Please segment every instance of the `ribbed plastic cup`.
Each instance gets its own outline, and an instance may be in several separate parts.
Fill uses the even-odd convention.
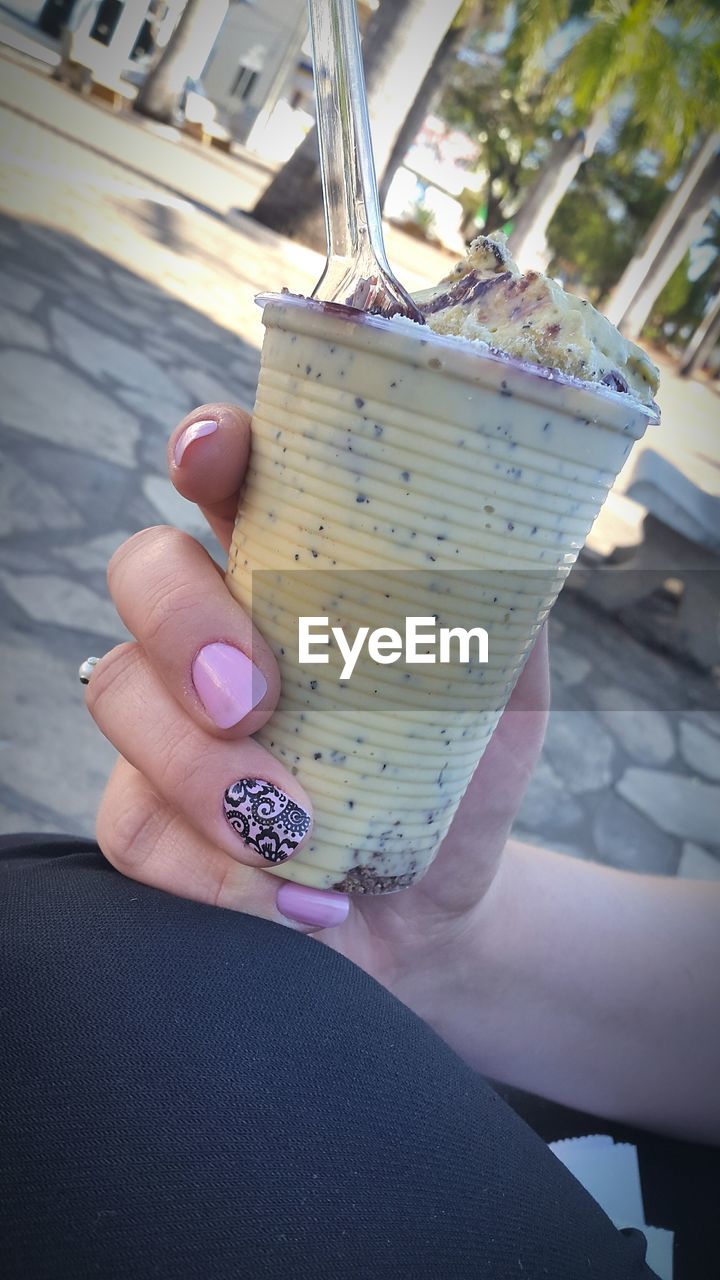
[[[265,334],[253,422],[251,458],[229,557],[228,584],[273,648],[281,670],[282,693],[274,716],[256,737],[297,775],[314,802],[314,828],[298,855],[270,872],[303,884],[346,892],[381,893],[408,886],[428,869],[542,625],[630,448],[656,415],[627,396],[485,352],[475,343],[441,337],[406,320],[387,320],[288,295],[263,297]],[[299,617],[327,617],[352,639],[358,626],[399,628],[398,619],[433,616],[442,625],[485,628],[488,640],[487,662],[380,665],[365,658],[345,681],[335,645],[328,666],[303,665],[298,656]]]

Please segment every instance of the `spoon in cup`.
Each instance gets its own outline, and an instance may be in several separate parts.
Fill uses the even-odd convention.
[[[311,32],[321,172],[328,251],[325,267],[311,297],[387,317],[404,316],[424,325],[424,316],[390,269],[385,252],[369,122],[355,0],[308,0]]]

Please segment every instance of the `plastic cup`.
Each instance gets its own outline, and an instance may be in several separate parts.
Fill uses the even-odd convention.
[[[282,677],[282,694],[274,716],[256,736],[297,775],[314,802],[314,829],[299,853],[270,872],[303,884],[346,892],[381,893],[408,886],[429,867],[533,644],[635,439],[640,437],[655,414],[628,396],[486,352],[475,343],[437,336],[425,327],[285,295],[263,297],[265,334],[253,422],[251,458],[229,558],[228,585],[275,650]],[[299,618],[326,617],[352,639],[358,626],[397,628],[406,617],[434,617],[439,625],[483,627],[487,634],[487,660],[413,665],[401,659],[383,665],[365,655],[349,678],[341,679],[342,657],[333,643],[326,667],[299,661]]]

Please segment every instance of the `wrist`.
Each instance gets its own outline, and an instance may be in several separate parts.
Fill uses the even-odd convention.
[[[482,1028],[502,990],[501,954],[500,940],[508,933],[507,920],[511,895],[508,888],[515,871],[508,865],[512,859],[510,844],[486,893],[462,914],[443,921],[442,928],[428,929],[417,945],[403,952],[402,968],[398,970],[392,987],[394,994],[428,1024],[464,1059],[480,1070]]]

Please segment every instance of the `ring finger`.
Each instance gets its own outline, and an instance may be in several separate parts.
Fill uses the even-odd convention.
[[[311,804],[296,778],[251,737],[234,742],[209,736],[184,713],[152,668],[142,648],[136,644],[124,644],[111,651],[95,667],[86,692],[88,707],[98,726],[123,757],[145,776],[152,789],[203,837],[245,866],[259,868],[281,863],[295,853],[311,828]]]
[[[97,838],[104,855],[117,870],[135,880],[173,894],[210,905],[254,915],[307,932],[341,923],[347,913],[343,895],[308,893],[299,904],[296,894],[293,917],[278,908],[284,901],[283,889],[291,887],[240,864],[205,839],[153,791],[146,778],[121,757],[116,764],[102,799],[97,820]],[[302,920],[297,917],[298,905],[303,915]]]

